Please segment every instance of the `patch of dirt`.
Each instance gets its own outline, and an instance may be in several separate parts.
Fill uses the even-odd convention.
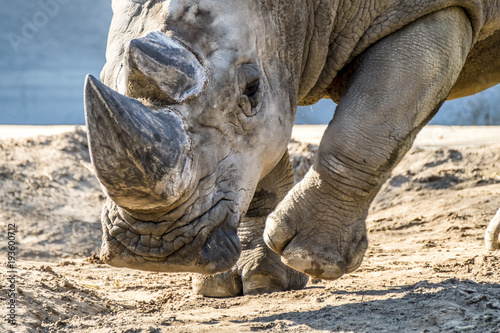
[[[104,198],[96,178],[87,168],[91,168],[86,135],[83,127],[75,127],[75,131],[53,136],[40,136],[28,139],[22,138],[0,140],[0,253],[6,253],[6,243],[3,241],[7,234],[7,224],[18,224],[17,237],[21,243],[18,255],[26,259],[43,260],[59,260],[63,258],[85,257],[91,255],[100,245],[101,232],[100,213]]]
[[[336,332],[498,332],[500,328],[500,260],[497,253],[485,251],[483,237],[486,226],[500,205],[500,146],[449,148],[413,148],[391,175],[372,205],[367,222],[370,245],[362,265],[358,270],[335,281],[311,280],[305,290],[221,299],[206,298],[192,293],[190,275],[145,272],[113,268],[101,263],[95,255],[100,247],[100,210],[103,200],[99,184],[87,168],[89,161],[85,132],[81,127],[71,133],[27,139],[9,139],[0,141],[0,265],[7,267],[7,224],[16,223],[19,246],[16,281],[17,293],[17,328],[6,323],[7,288],[0,289],[0,332]],[[289,146],[298,181],[312,163],[317,146],[293,141]],[[0,281],[8,281],[7,269],[0,269]]]

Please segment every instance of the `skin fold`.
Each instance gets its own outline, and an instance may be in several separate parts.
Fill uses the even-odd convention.
[[[391,171],[410,148],[418,131],[431,119],[444,101],[476,93],[500,82],[500,2],[496,0],[427,0],[357,1],[321,0],[230,0],[115,0],[105,64],[100,81],[87,78],[85,99],[91,156],[99,179],[109,199],[102,212],[104,237],[101,257],[111,265],[157,271],[186,271],[199,273],[193,281],[194,290],[203,295],[221,297],[303,288],[308,276],[333,280],[358,268],[368,245],[365,221],[370,204]],[[314,164],[301,182],[294,185],[287,149],[297,105],[311,104],[328,97],[339,104],[324,135]]]

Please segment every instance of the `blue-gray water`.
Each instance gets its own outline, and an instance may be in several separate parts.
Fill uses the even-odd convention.
[[[83,84],[85,75],[90,73],[97,77],[105,61],[106,38],[112,14],[110,0],[31,0],[15,1],[0,0],[0,29],[1,33],[0,62],[0,124],[84,124],[83,101]],[[500,85],[479,94],[468,98],[447,102],[431,123],[449,125],[500,125]],[[296,123],[328,123],[332,118],[335,106],[331,101],[324,100],[311,107],[301,107],[298,112]]]

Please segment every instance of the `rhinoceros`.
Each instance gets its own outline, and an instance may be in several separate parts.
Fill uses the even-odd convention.
[[[110,265],[152,271],[197,273],[192,285],[197,293],[219,297],[303,288],[309,277],[333,280],[360,267],[368,243],[365,222],[370,204],[396,164],[410,148],[417,133],[435,114],[444,101],[476,93],[500,82],[500,2],[496,0],[393,0],[371,1],[306,0],[114,0],[105,64],[100,80],[88,75],[85,86],[85,106],[92,163],[107,199],[102,212],[103,242],[100,257]],[[302,181],[294,185],[287,149],[298,105],[310,105],[325,97],[339,103],[322,139],[315,162]]]

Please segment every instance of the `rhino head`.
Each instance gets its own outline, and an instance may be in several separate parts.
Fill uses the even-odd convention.
[[[286,151],[295,116],[301,53],[284,52],[281,30],[288,29],[293,33],[294,23],[286,26],[271,12],[281,10],[271,1],[115,0],[113,4],[114,15],[109,35],[106,64],[101,74],[102,83],[92,76],[87,77],[85,85],[85,107],[91,156],[97,176],[108,198],[102,213],[103,237],[101,256],[107,263],[116,266],[158,271],[190,271],[210,274],[227,270],[236,263],[241,251],[237,230],[240,218],[246,213],[258,183],[277,163]]]

